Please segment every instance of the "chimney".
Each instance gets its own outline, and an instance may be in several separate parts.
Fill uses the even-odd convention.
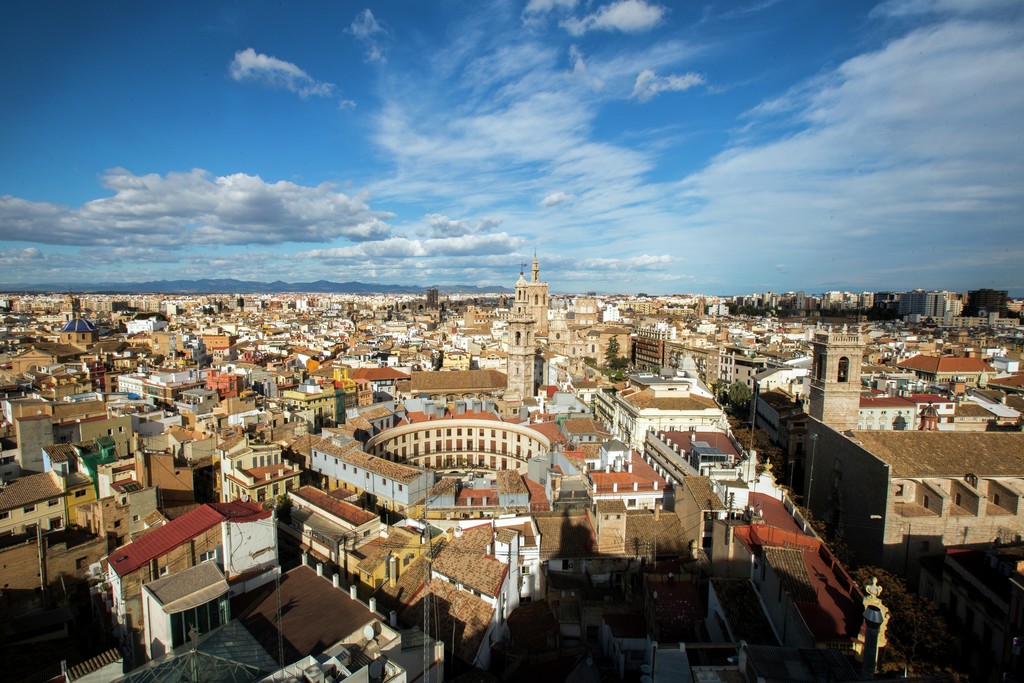
[[[633,490],[634,492],[638,491],[638,482],[634,481],[633,484]]]
[[[398,566],[397,558],[393,555],[388,557],[389,582],[389,586],[394,588],[397,582]]]
[[[654,513],[654,519],[657,523],[660,519],[661,507],[656,503],[655,502]]]
[[[618,492],[618,485],[617,483],[613,483],[613,492],[616,493]]]
[[[883,622],[883,618],[880,608],[874,605],[869,605],[864,612],[865,626],[865,642],[863,650],[863,656],[862,677],[866,679],[874,678],[876,667],[879,635],[880,627]]]

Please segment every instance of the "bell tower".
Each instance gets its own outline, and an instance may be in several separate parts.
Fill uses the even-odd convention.
[[[515,297],[511,310],[508,331],[507,388],[506,399],[513,400],[517,399],[521,400],[534,396],[535,373],[534,367],[536,325],[531,306],[529,285],[521,272],[515,288]]]
[[[548,283],[540,280],[538,259],[535,252],[532,265],[531,280],[527,284],[526,299],[529,310],[535,322],[536,335],[543,337],[548,336],[549,288]]]
[[[824,330],[816,331],[812,340],[813,358],[809,412],[811,416],[841,432],[857,428],[861,389],[861,369],[864,347],[864,343],[858,331],[848,332],[845,327],[840,331]]]

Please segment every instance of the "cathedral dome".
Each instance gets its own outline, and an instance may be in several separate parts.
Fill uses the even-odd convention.
[[[61,333],[79,333],[98,332],[97,327],[87,320],[79,318],[75,318],[67,322],[60,330]]]

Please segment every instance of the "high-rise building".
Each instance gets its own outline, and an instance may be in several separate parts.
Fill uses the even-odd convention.
[[[967,295],[967,302],[964,308],[963,315],[970,317],[984,316],[994,313],[1004,316],[1008,313],[1007,304],[1008,290],[979,289],[969,291]]]
[[[899,315],[918,315],[935,319],[942,318],[946,313],[947,291],[928,291],[919,289],[914,291],[901,293],[899,301]]]

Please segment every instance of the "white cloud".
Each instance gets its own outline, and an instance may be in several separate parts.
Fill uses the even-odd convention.
[[[35,264],[47,258],[38,248],[31,247],[21,249],[13,248],[0,249],[0,265],[7,267],[19,267],[27,264]]]
[[[562,21],[562,25],[571,35],[580,36],[590,31],[618,31],[626,33],[639,33],[653,29],[660,23],[666,11],[662,6],[649,4],[643,0],[618,0],[593,13],[580,18],[571,17]]]
[[[295,64],[257,52],[252,47],[236,52],[229,68],[229,73],[235,81],[252,81],[259,82],[271,87],[285,89],[295,93],[304,98],[310,96],[332,96],[336,89],[334,84],[316,80]]]
[[[658,94],[664,92],[675,92],[684,91],[696,86],[705,84],[705,79],[701,74],[693,72],[663,76],[657,76],[653,70],[645,69],[637,76],[631,97],[641,102],[648,101]]]
[[[355,241],[385,238],[390,232],[389,213],[370,210],[365,197],[350,197],[336,191],[330,183],[310,187],[284,181],[269,183],[256,176],[242,174],[214,177],[200,168],[187,173],[135,175],[124,169],[111,169],[104,177],[104,186],[114,192],[112,196],[89,201],[77,210],[46,203],[33,203],[11,196],[0,197],[0,239],[62,244],[160,247],[195,244],[276,244],[288,242],[315,242],[343,238]]]
[[[1016,12],[1020,7],[1020,0],[885,0],[872,9],[871,17],[887,17],[904,18],[927,14],[946,15],[975,15],[987,13],[993,10],[1010,9]]]
[[[381,39],[386,36],[386,32],[378,23],[371,10],[367,8],[357,15],[346,31],[358,39],[365,49],[365,60],[369,62],[386,63],[385,49]]]
[[[495,219],[484,219],[474,222],[464,219],[452,219],[442,214],[430,214],[424,217],[429,230],[429,234],[434,237],[454,237],[479,234],[491,232],[501,224],[501,220]]]
[[[546,195],[541,201],[541,205],[545,207],[551,207],[571,201],[576,198],[574,195],[560,191]]]
[[[524,10],[524,14],[546,14],[556,9],[563,10],[572,10],[577,3],[577,0],[530,0]]]
[[[397,237],[345,247],[312,250],[299,255],[299,258],[334,260],[370,259],[381,260],[416,258],[455,257],[507,254],[523,246],[526,242],[524,238],[502,233],[464,235],[421,240]]]
[[[738,144],[717,156],[705,169],[684,179],[681,197],[690,202],[691,239],[709,245],[704,253],[710,261],[732,262],[737,271],[753,270],[765,263],[804,263],[799,279],[807,286],[830,283],[870,288],[883,281],[887,287],[939,286],[953,288],[976,286],[977,271],[971,260],[990,264],[986,278],[1020,287],[1020,275],[1011,275],[1001,256],[1023,253],[1017,232],[1024,208],[1024,142],[1018,122],[1024,103],[1024,26],[1021,22],[956,20],[919,27],[875,50],[855,57],[753,112],[752,123]],[[892,270],[891,256],[899,254],[898,273]],[[778,129],[796,131],[779,139]],[[719,237],[726,228],[729,247]]]

